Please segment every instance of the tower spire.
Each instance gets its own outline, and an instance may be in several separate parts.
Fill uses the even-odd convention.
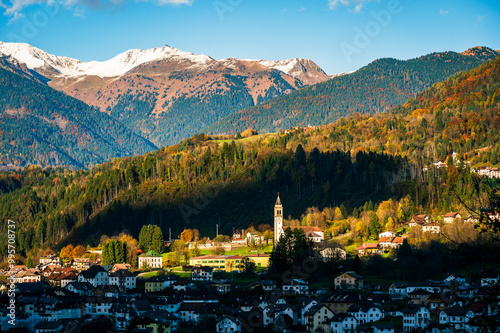
[[[279,195],[279,191],[278,193],[277,200],[275,204],[276,205],[280,205],[281,206],[282,205]]]

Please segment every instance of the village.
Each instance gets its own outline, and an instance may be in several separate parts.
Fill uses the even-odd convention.
[[[310,332],[343,333],[366,332],[372,333],[419,332],[445,333],[458,332],[498,332],[500,319],[499,306],[500,273],[498,269],[479,273],[479,278],[470,281],[460,274],[451,273],[442,280],[413,281],[395,280],[388,284],[365,277],[352,267],[339,265],[339,274],[325,277],[328,284],[311,284],[308,278],[316,273],[317,263],[333,261],[341,263],[354,254],[358,259],[400,248],[410,235],[406,232],[384,231],[379,234],[378,242],[363,243],[350,254],[343,245],[325,245],[328,241],[320,227],[296,226],[290,229],[300,229],[315,247],[315,256],[308,259],[312,265],[293,268],[291,272],[283,272],[281,281],[266,278],[266,271],[270,265],[270,241],[258,232],[236,229],[228,241],[216,243],[212,240],[189,243],[189,248],[204,252],[217,248],[220,252],[190,257],[188,262],[177,269],[165,269],[164,261],[167,256],[152,250],[139,254],[136,268],[127,263],[102,264],[101,251],[93,251],[93,258],[74,258],[68,263],[55,254],[46,254],[33,269],[19,264],[9,270],[0,271],[2,302],[8,302],[6,295],[11,280],[15,283],[15,306],[16,332],[78,332],[82,329],[95,332],[259,332]],[[419,228],[423,233],[438,234],[443,224],[466,223],[478,223],[478,218],[473,216],[463,217],[456,211],[444,215],[440,224],[431,215],[422,214],[413,216],[408,223],[408,228]],[[283,225],[283,206],[278,195],[274,208],[273,243],[277,244],[288,226]],[[9,311],[6,304],[0,308],[0,321],[2,330],[8,329]]]

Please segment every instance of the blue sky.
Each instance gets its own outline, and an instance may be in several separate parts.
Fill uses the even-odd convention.
[[[6,42],[26,42],[53,54],[67,56],[83,60],[106,60],[131,48],[147,49],[167,44],[185,51],[207,54],[216,59],[231,57],[254,59],[284,59],[296,57],[312,59],[329,74],[352,71],[382,57],[408,59],[434,52],[450,50],[460,52],[477,45],[500,49],[500,0],[452,0],[205,0],[0,0],[0,40]]]

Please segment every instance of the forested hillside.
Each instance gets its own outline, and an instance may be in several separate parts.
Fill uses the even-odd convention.
[[[478,47],[467,51],[462,54],[453,52],[435,53],[415,59],[404,61],[389,58],[377,60],[353,73],[337,77],[325,82],[312,86],[304,88],[285,96],[278,97],[268,102],[230,115],[216,123],[204,128],[204,133],[238,133],[250,127],[261,132],[272,132],[296,126],[302,126],[326,124],[357,112],[363,114],[367,113],[374,114],[387,111],[405,102],[433,84],[454,75],[459,72],[466,71],[476,67],[485,61],[497,57],[497,53],[491,49]]]
[[[92,164],[98,164],[116,157],[145,153],[156,148],[153,144],[128,129],[113,118],[82,102],[55,90],[45,85],[0,68],[0,166],[21,167],[33,164],[44,166],[58,166],[62,165],[77,168],[88,167]]]

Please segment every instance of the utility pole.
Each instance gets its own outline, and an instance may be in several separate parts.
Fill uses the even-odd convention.
[[[216,238],[218,235],[218,229],[219,225],[217,223],[216,225]]]
[[[171,226],[169,229],[169,240],[171,241],[172,240],[171,237]]]

